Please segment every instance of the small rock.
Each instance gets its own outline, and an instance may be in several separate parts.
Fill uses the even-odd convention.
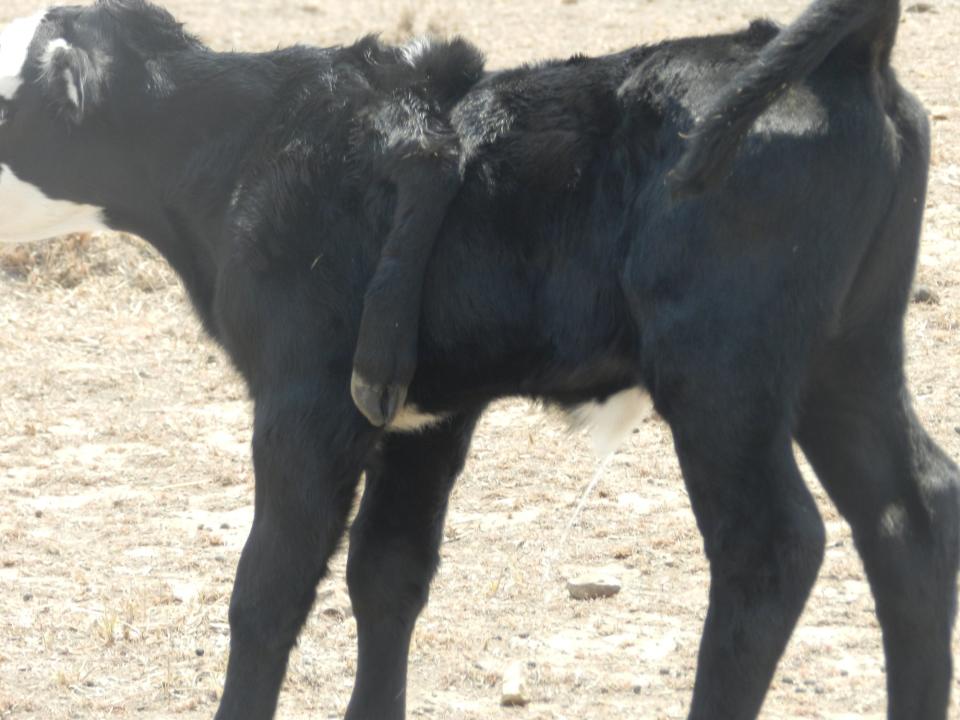
[[[940,297],[938,293],[928,286],[921,285],[915,288],[913,294],[913,302],[918,303],[934,305],[940,304]]]
[[[615,547],[612,554],[615,559],[622,560],[629,558],[633,555],[634,549],[627,545]]]
[[[182,604],[188,604],[200,596],[201,589],[200,584],[189,582],[168,581],[168,586],[175,602]]]
[[[656,503],[638,493],[629,492],[620,494],[617,498],[618,507],[642,515],[652,514],[656,508]]]
[[[503,674],[502,681],[501,706],[524,706],[529,703],[529,699],[526,686],[525,669],[523,662],[514,662],[507,667]]]
[[[197,657],[202,657],[206,654],[203,648],[195,648],[195,653]]]
[[[34,596],[32,592],[27,592],[22,595],[22,597],[23,601],[28,602],[32,600]]]
[[[956,110],[956,108],[948,106],[932,106],[928,107],[930,118],[935,121],[943,121],[950,120]]]
[[[613,576],[593,575],[585,575],[568,580],[567,587],[570,597],[576,600],[585,600],[611,597],[620,592],[622,586],[619,580]]]
[[[937,11],[934,5],[928,2],[918,2],[911,5],[906,8],[906,13],[936,13]]]
[[[342,620],[352,617],[353,614],[352,605],[348,594],[341,589],[333,588],[328,588],[318,593],[317,600],[322,614],[331,618]]]

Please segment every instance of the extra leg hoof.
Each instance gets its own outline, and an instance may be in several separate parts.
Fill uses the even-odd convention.
[[[351,396],[357,408],[368,420],[374,427],[384,427],[390,424],[404,404],[407,393],[407,386],[394,384],[385,386],[381,384],[368,382],[355,369],[351,378]]]

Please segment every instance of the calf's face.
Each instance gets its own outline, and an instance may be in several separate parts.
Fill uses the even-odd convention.
[[[0,244],[27,242],[73,232],[102,230],[108,225],[106,208],[112,191],[127,179],[119,177],[123,165],[115,121],[104,106],[105,79],[114,59],[109,33],[98,27],[98,10],[97,6],[85,8],[54,8],[9,23],[0,34]],[[104,142],[112,136],[117,142]]]

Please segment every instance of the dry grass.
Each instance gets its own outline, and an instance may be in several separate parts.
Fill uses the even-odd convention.
[[[160,259],[137,240],[110,236],[83,237],[0,251],[0,719],[210,718],[220,691],[228,643],[226,616],[232,574],[250,519],[249,407],[243,387],[190,314],[178,283]],[[486,416],[453,499],[440,574],[415,638],[411,665],[410,716],[448,719],[684,718],[706,599],[707,570],[665,426],[650,420],[616,456],[565,543],[565,528],[595,465],[585,443],[523,403],[500,403]],[[676,0],[493,1],[427,0],[418,3],[218,0],[206,4],[171,0],[169,6],[218,47],[265,48],[297,41],[330,44],[379,28],[394,40],[423,31],[462,32],[486,49],[494,66],[579,50],[597,52],[677,34],[738,26],[758,13],[787,19],[803,0]],[[959,3],[934,0],[935,13],[906,14],[898,54],[901,75],[936,112],[931,191],[919,281],[937,291],[939,304],[914,306],[909,320],[909,366],[919,414],[953,457],[960,457],[960,384],[957,331],[960,314],[960,126]],[[814,484],[828,526],[829,546],[821,578],[771,690],[764,716],[771,718],[877,718],[884,712],[883,662],[870,597],[846,528]],[[337,556],[324,595],[292,657],[280,717],[337,717],[346,707],[354,665],[355,626],[343,599],[343,556]],[[611,567],[625,588],[610,600],[573,604],[565,595],[563,577],[581,567]],[[499,708],[498,676],[507,663],[526,662],[533,702],[525,709]],[[5,0],[0,21],[33,9],[31,0]]]
[[[55,287],[71,289],[94,277],[112,277],[142,292],[151,293],[176,284],[176,280],[163,265],[157,262],[152,249],[136,237],[110,234],[106,237],[83,233],[70,235],[56,241],[0,249],[0,271],[9,278],[34,287]],[[118,242],[130,248],[129,254],[122,255],[115,252]]]

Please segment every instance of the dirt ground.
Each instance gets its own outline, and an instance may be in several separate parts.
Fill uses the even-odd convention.
[[[0,718],[210,718],[220,692],[228,645],[227,606],[234,567],[251,518],[250,410],[243,388],[218,349],[204,337],[175,278],[153,252],[136,239],[108,235],[60,240],[0,253]],[[698,638],[706,606],[707,568],[665,425],[650,419],[612,459],[577,525],[563,538],[578,498],[598,467],[585,441],[524,402],[495,405],[476,436],[470,461],[453,498],[441,568],[414,640],[408,705],[410,717],[460,720],[487,718],[559,719],[683,718],[692,687]],[[462,33],[486,49],[491,67],[580,51],[595,54],[671,36],[734,28],[761,14],[788,21],[804,0],[297,0],[169,0],[168,6],[216,48],[265,49],[295,42],[335,44],[375,30],[394,40],[413,32]],[[904,14],[896,61],[903,79],[931,108],[935,145],[919,283],[936,293],[938,303],[912,305],[909,318],[909,370],[918,412],[938,442],[960,458],[960,59],[960,0],[929,0]],[[880,718],[885,708],[884,666],[872,601],[846,527],[812,480],[830,535],[821,576],[771,688],[763,713],[766,718]],[[348,700],[355,663],[355,624],[348,614],[341,552],[291,662],[279,713],[280,718],[340,718]],[[582,568],[605,569],[621,578],[624,590],[612,599],[579,603],[568,599],[563,578]],[[525,664],[531,702],[526,708],[500,708],[499,675],[511,661]],[[0,23],[33,10],[36,0],[2,0]],[[960,694],[955,687],[951,718],[960,718]]]

